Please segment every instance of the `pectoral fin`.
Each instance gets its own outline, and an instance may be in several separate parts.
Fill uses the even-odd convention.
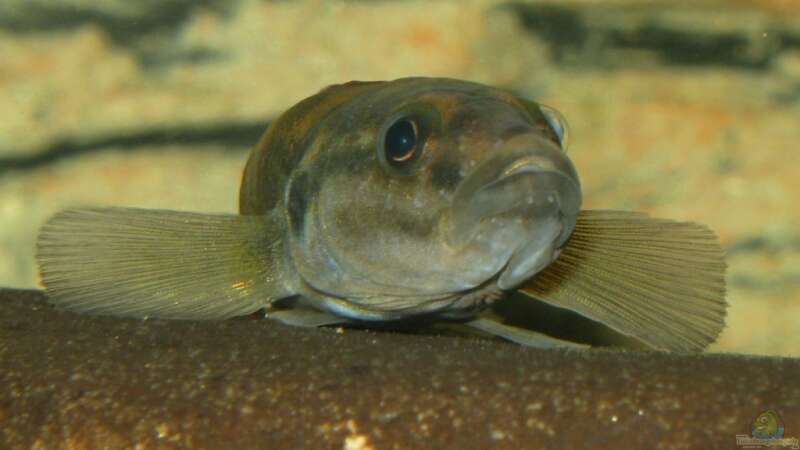
[[[266,317],[280,322],[287,325],[303,327],[318,327],[330,325],[337,325],[351,323],[348,319],[325,312],[304,308],[289,309],[272,311],[267,312]]]
[[[624,334],[632,336],[655,348],[676,351],[699,351],[715,340],[723,328],[727,305],[725,299],[725,263],[722,249],[714,233],[703,225],[651,218],[641,213],[618,211],[588,210],[579,214],[575,231],[557,260],[519,289],[523,293],[556,306],[569,309],[607,325]]]
[[[51,303],[77,312],[146,318],[195,319],[218,319],[251,313],[288,294],[289,276],[284,265],[281,222],[270,216],[214,215],[172,211],[120,208],[69,209],[58,213],[43,226],[37,243],[40,272]]]
[[[586,345],[562,340],[548,336],[544,334],[529,330],[504,324],[498,321],[487,318],[477,318],[465,323],[465,325],[525,346],[540,348],[587,348],[590,346]]]

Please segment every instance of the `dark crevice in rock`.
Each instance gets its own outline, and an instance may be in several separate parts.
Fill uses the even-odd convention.
[[[791,250],[800,251],[800,236],[787,236],[783,235],[773,236],[757,235],[747,237],[734,241],[727,247],[726,252],[728,256],[737,255],[743,253],[768,252],[777,252]]]
[[[705,16],[710,13],[701,8],[689,9],[652,5],[645,9],[630,5],[567,5],[555,3],[513,1],[500,6],[511,9],[519,18],[524,28],[548,44],[554,61],[567,65],[611,68],[643,63],[640,59],[626,56],[625,51],[648,51],[658,57],[658,63],[682,66],[723,66],[752,69],[767,69],[778,54],[787,50],[800,48],[800,32],[745,9],[733,10],[729,14],[739,14],[741,27],[719,27]],[[169,0],[137,2],[127,12],[116,12],[107,5],[81,6],[34,2],[0,6],[0,29],[18,33],[36,33],[70,30],[91,24],[101,28],[115,45],[130,48],[146,68],[179,63],[201,63],[220,58],[220,54],[209,48],[176,49],[171,42],[158,42],[160,37],[169,37],[176,33],[199,11],[210,11],[226,18],[240,3],[221,0]],[[753,23],[760,24],[768,36],[753,32]],[[695,23],[704,23],[708,25],[698,27]]]
[[[730,286],[738,288],[754,290],[775,291],[780,291],[788,289],[800,287],[800,272],[795,273],[789,273],[781,274],[768,278],[739,273],[731,275],[728,279]]]
[[[214,62],[218,62],[226,59],[226,55],[218,50],[207,48],[196,47],[194,48],[170,50],[146,51],[139,52],[139,59],[143,67],[147,69],[154,69],[152,68],[164,69],[172,65],[187,64],[198,64]]]
[[[544,41],[550,46],[551,55],[555,61],[563,61],[567,53],[574,52],[586,46],[590,36],[590,32],[581,14],[575,9],[557,5],[517,3],[512,2],[508,5],[519,17],[524,28]]]
[[[781,105],[785,106],[792,105],[796,103],[800,102],[800,83],[795,83],[787,88],[782,89],[777,92],[771,96],[772,100]]]
[[[199,9],[224,13],[230,3],[220,0],[169,0],[141,2],[136,7],[137,11],[126,14],[116,14],[109,12],[109,8],[99,3],[95,6],[84,6],[80,7],[55,3],[44,4],[35,2],[28,3],[18,9],[6,6],[4,13],[0,16],[0,28],[17,33],[28,33],[49,32],[73,29],[88,25],[94,25],[102,28],[116,45],[128,46],[151,33],[176,32]]]
[[[729,262],[738,258],[770,258],[776,261],[787,261],[800,251],[800,236],[790,233],[766,233],[762,235],[749,236],[736,240],[727,246],[726,252]],[[728,284],[733,287],[752,290],[777,291],[800,288],[800,271],[795,270],[787,263],[774,265],[769,271],[754,272],[742,270],[728,274]]]
[[[748,46],[749,42],[747,38],[739,34],[728,34],[724,33],[701,36],[683,31],[665,28],[657,25],[645,25],[633,33],[609,32],[610,45],[624,49],[650,50],[659,54],[664,62],[675,65],[707,65],[734,66],[757,69],[766,68],[774,54],[764,54],[754,59],[742,57],[742,53]]]
[[[30,154],[0,158],[0,175],[13,171],[32,169],[50,164],[65,159],[110,149],[126,149],[149,148],[163,146],[185,146],[188,151],[194,146],[215,144],[234,149],[250,148],[257,143],[261,135],[269,125],[268,120],[247,122],[220,122],[182,126],[178,125],[147,129],[91,138],[65,138],[39,151],[32,151]],[[12,152],[0,152],[8,155]]]
[[[0,7],[0,29],[22,34],[49,32],[71,30],[89,25],[100,27],[114,45],[129,48],[145,69],[176,64],[197,64],[220,59],[222,55],[215,50],[203,48],[176,48],[172,38],[198,10],[211,11],[225,16],[237,3],[218,0],[171,0],[161,2],[141,2],[132,5],[135,11],[123,13],[115,13],[106,5],[99,3],[95,6],[76,6],[70,5],[31,3],[17,9],[12,6]],[[156,37],[156,46],[152,37]]]
[[[622,67],[632,64],[642,64],[640,58],[627,57],[625,51],[647,51],[657,57],[656,63],[681,66],[723,66],[758,70],[767,69],[780,53],[800,47],[800,34],[776,23],[772,26],[769,22],[758,16],[765,33],[753,33],[751,27],[742,26],[741,29],[715,28],[714,23],[706,21],[708,27],[699,29],[691,23],[702,22],[705,12],[701,10],[685,11],[685,23],[666,14],[677,14],[671,9],[665,7],[662,13],[631,7],[578,7],[544,3],[509,2],[506,6],[516,13],[525,29],[548,44],[553,58],[558,63],[577,66]],[[741,23],[750,23],[757,18],[743,10]]]

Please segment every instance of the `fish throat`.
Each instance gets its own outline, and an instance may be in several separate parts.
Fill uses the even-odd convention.
[[[461,292],[422,297],[402,296],[368,296],[357,298],[343,298],[319,291],[309,285],[304,299],[312,307],[325,310],[350,319],[364,321],[383,321],[402,320],[416,317],[435,316],[451,319],[460,320],[472,318],[506,296],[508,292],[500,288],[497,282],[499,274],[476,288]]]

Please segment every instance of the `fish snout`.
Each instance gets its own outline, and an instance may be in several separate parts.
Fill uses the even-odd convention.
[[[536,134],[523,134],[512,137],[493,152],[490,158],[479,165],[465,179],[456,191],[452,206],[450,238],[454,245],[468,245],[474,242],[492,242],[483,248],[508,255],[508,264],[497,281],[501,288],[510,289],[522,283],[554,260],[574,229],[582,198],[578,175],[570,159],[556,144]]]

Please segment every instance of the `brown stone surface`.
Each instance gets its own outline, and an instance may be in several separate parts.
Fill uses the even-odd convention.
[[[141,321],[83,316],[52,310],[40,292],[4,290],[0,298],[0,449],[185,449],[326,448],[337,449],[478,448],[595,448],[600,449],[735,448],[735,434],[749,434],[753,418],[766,409],[776,409],[785,423],[786,437],[800,437],[800,360],[715,354],[693,355],[613,351],[542,351],[493,340],[352,330],[294,328],[253,318],[214,322]]]

